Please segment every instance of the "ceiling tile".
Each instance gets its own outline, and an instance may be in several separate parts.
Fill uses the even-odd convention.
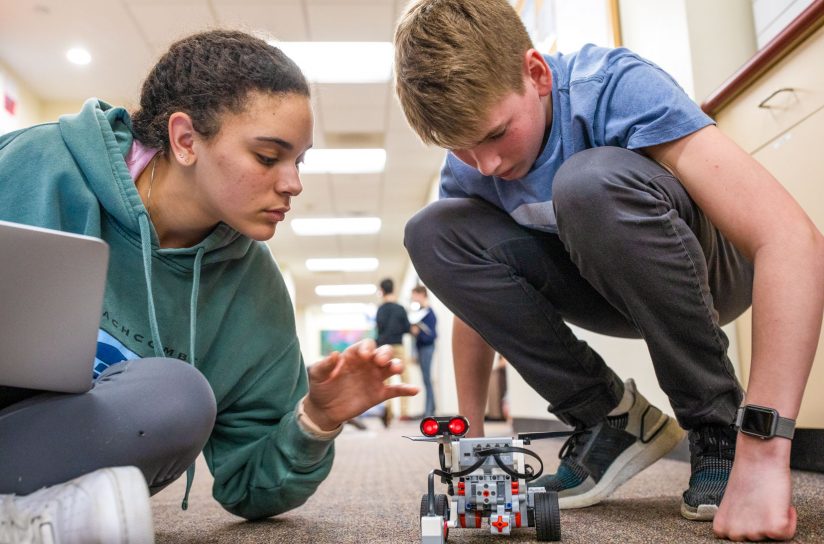
[[[375,1],[323,2],[308,0],[307,5],[310,38],[314,41],[392,41],[395,12],[391,1]]]
[[[329,133],[367,133],[384,132],[386,128],[387,96],[387,90],[388,84],[353,84],[351,85],[319,85],[315,87],[317,96],[318,118],[324,132]]]
[[[382,174],[358,175],[339,175],[332,175],[332,183],[331,196],[337,215],[344,216],[360,215],[365,216],[373,216],[378,214],[380,210],[379,203],[381,191]]]
[[[378,108],[382,109],[386,107],[388,95],[389,95],[388,83],[363,83],[361,84],[317,84],[313,86],[315,93],[320,101],[331,107],[345,107],[356,105],[371,104]]]
[[[157,53],[161,53],[174,41],[187,35],[217,25],[207,2],[188,2],[181,0],[177,0],[160,3],[137,0],[125,0],[125,4],[140,28],[140,31],[147,41],[156,49]]]
[[[341,256],[350,257],[378,257],[378,237],[375,235],[365,235],[361,236],[353,236],[341,237],[340,242],[340,248]]]
[[[366,103],[356,107],[342,108],[334,108],[321,105],[321,115],[323,130],[328,133],[355,132],[383,132],[386,126],[385,109],[376,107]]]
[[[308,41],[308,23],[305,16],[305,11],[300,0],[211,0],[216,14],[221,24],[241,27],[251,31],[263,31],[268,38],[280,41]]]
[[[151,50],[142,38],[137,26],[122,5],[116,3],[106,10],[106,17],[101,20],[89,15],[99,2],[84,2],[80,7],[66,2],[35,4],[31,2],[3,2],[0,24],[0,62],[6,64],[40,100],[81,102],[92,95],[117,104],[135,103],[141,81],[154,59]],[[89,49],[93,61],[87,66],[76,66],[67,61],[65,55],[68,48],[82,46]]]

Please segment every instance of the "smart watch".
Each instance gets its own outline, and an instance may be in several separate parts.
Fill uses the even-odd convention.
[[[743,433],[763,439],[769,439],[775,437],[780,437],[792,440],[794,435],[795,425],[795,420],[787,418],[781,417],[776,409],[755,405],[744,405],[738,409],[735,424],[735,428]]]

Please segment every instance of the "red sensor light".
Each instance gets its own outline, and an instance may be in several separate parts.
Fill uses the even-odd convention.
[[[420,427],[422,433],[426,436],[437,436],[439,429],[439,425],[437,421],[433,418],[425,418],[421,423]]]
[[[461,436],[467,431],[467,422],[463,418],[459,418],[455,417],[457,418],[452,418],[449,422],[449,432],[454,435]]]

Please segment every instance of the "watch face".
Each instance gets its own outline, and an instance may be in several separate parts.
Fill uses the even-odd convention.
[[[743,432],[766,437],[772,436],[774,432],[775,411],[751,406],[747,406],[743,412],[743,418],[741,424],[741,429]]]

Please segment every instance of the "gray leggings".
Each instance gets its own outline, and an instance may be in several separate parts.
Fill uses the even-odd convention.
[[[142,470],[152,493],[156,493],[179,477],[200,453],[214,426],[216,410],[214,395],[208,383],[199,371],[179,360],[158,358],[128,361],[114,365],[104,372],[89,392],[84,394],[57,394],[6,388],[0,389],[0,494],[28,494],[42,487],[57,484],[103,467],[134,465]]]
[[[727,355],[728,340],[720,327],[740,315],[751,303],[753,267],[714,226],[688,195],[681,183],[655,162],[623,148],[603,147],[580,152],[564,163],[554,178],[553,195],[559,235],[523,228],[503,211],[479,199],[449,198],[430,204],[409,221],[404,242],[420,278],[447,307],[481,335],[497,351],[506,357],[532,388],[550,403],[550,411],[571,425],[593,426],[617,405],[624,391],[622,382],[595,351],[576,337],[564,321],[604,335],[645,338],[661,387],[668,396],[681,426],[688,429],[707,424],[730,424],[743,395]]]

